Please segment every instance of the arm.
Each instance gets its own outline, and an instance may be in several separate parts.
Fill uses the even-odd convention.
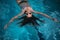
[[[44,16],[56,22],[58,22],[58,20],[49,16],[48,15],[41,12],[37,12],[33,10],[32,11],[32,12],[43,15]]]
[[[53,18],[46,14],[39,12],[35,12],[33,13],[41,14],[41,15],[46,17],[50,19],[54,19]]]
[[[35,13],[40,14],[50,19],[52,19],[52,17],[51,17],[46,14],[40,12],[34,11],[31,7],[31,11]]]
[[[25,10],[26,9],[22,10],[22,12],[16,16],[11,19],[8,23],[8,24],[7,23],[4,27],[5,30],[9,24],[10,24],[17,18],[19,17],[17,16],[22,16],[24,14]]]

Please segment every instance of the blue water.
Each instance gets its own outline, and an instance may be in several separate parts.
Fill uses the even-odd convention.
[[[11,18],[15,16],[21,12],[21,10],[20,5],[19,7],[16,1],[17,0],[0,0],[0,31],[1,29],[0,34],[0,40],[3,40],[1,39],[6,40],[39,40],[39,38],[37,30],[33,27],[29,25],[27,25],[23,27],[20,27],[17,23],[16,25],[17,21],[17,20],[12,23],[8,26],[6,30],[3,30],[5,24],[7,24]],[[58,18],[56,19],[60,20],[59,17],[60,19],[60,7],[59,9],[60,6],[59,5],[60,1],[56,0],[38,0],[40,1],[34,0],[28,0],[29,3],[32,8],[36,11],[42,12],[49,15],[50,16],[54,18]],[[45,23],[43,23],[37,22],[41,25],[38,27],[37,27],[39,32],[43,34],[43,38],[46,40],[60,40],[60,23],[57,23],[43,16],[36,14],[34,14],[35,16],[45,21]]]

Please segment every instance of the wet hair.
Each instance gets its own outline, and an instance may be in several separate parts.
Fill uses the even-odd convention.
[[[32,24],[34,26],[40,26],[38,22],[35,20],[37,20],[44,23],[44,22],[45,21],[41,20],[33,15],[31,16],[33,17],[28,18],[27,16],[23,16],[23,17],[17,19],[19,20],[23,19],[23,20],[18,22],[17,25],[18,23],[21,27],[27,24]]]

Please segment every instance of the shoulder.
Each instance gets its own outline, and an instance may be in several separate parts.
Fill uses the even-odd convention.
[[[33,8],[29,7],[27,8],[31,9]]]

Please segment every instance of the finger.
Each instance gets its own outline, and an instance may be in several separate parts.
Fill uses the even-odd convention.
[[[7,25],[5,25],[4,28],[5,30],[7,27]]]

